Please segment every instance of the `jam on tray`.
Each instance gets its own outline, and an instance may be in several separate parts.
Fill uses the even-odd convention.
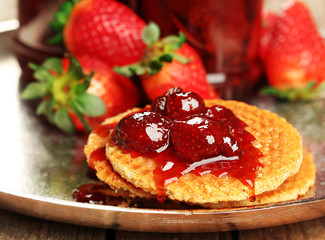
[[[117,125],[114,131],[114,136],[110,143],[112,146],[117,145],[121,148],[123,153],[130,153],[131,157],[143,156],[152,158],[156,163],[157,167],[154,171],[154,177],[157,190],[157,197],[162,203],[165,199],[165,186],[183,175],[190,173],[200,176],[210,173],[218,177],[228,175],[236,178],[251,189],[251,200],[254,200],[254,185],[256,177],[256,170],[262,166],[258,159],[264,155],[251,144],[256,138],[245,130],[246,124],[235,116],[231,110],[221,105],[206,107],[202,98],[193,92],[184,92],[178,88],[173,88],[163,95],[154,100],[150,110],[145,110],[131,114],[123,118]]]

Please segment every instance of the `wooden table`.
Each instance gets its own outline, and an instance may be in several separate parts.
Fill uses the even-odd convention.
[[[51,239],[58,240],[67,239],[71,240],[75,239],[118,240],[136,240],[140,239],[170,240],[185,240],[190,239],[201,240],[205,239],[214,240],[281,240],[320,240],[325,239],[325,217],[298,223],[273,227],[258,229],[237,231],[209,233],[151,233],[133,232],[93,228],[44,220],[9,212],[5,210],[0,210],[0,239],[10,240],[23,239],[30,240],[37,239]]]

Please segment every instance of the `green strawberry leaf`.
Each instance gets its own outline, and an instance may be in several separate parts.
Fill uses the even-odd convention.
[[[92,72],[88,75],[84,75],[84,81],[79,84],[76,85],[74,89],[76,94],[80,94],[86,92],[90,85],[91,80],[94,75],[94,72]]]
[[[161,42],[164,47],[164,51],[166,52],[170,52],[179,49],[186,41],[186,36],[181,32],[180,31],[179,36],[172,35],[164,37]]]
[[[186,64],[192,61],[192,59],[188,59],[178,54],[173,54],[173,59],[183,64]]]
[[[59,8],[60,12],[64,12],[65,13],[70,14],[76,2],[79,2],[77,1],[65,1],[67,2],[63,2],[60,6]]]
[[[151,46],[153,45],[159,40],[160,36],[160,29],[156,23],[152,22],[150,22],[144,29],[142,33],[142,39],[145,44],[150,47]]]
[[[60,5],[59,9],[55,14],[54,12],[53,21],[49,22],[49,25],[55,34],[54,36],[49,39],[48,38],[48,43],[51,44],[61,44],[64,42],[63,35],[63,30],[69,19],[72,10],[75,4],[79,0],[67,0]]]
[[[34,70],[34,74],[33,75],[36,80],[43,82],[51,83],[54,79],[54,77],[46,68],[41,65],[38,65],[33,63],[29,63],[29,67],[33,70]]]
[[[46,42],[49,44],[54,44],[52,45],[56,44],[63,43],[64,39],[63,37],[63,33],[61,32],[58,33],[52,37]]]
[[[67,21],[69,16],[69,13],[63,12],[64,11],[59,11],[60,12],[56,12],[54,15],[54,17],[57,23],[62,25],[63,27],[65,23],[66,24]]]
[[[75,132],[75,127],[70,117],[67,109],[63,107],[61,107],[54,113],[53,120],[54,124],[60,129],[67,133],[71,133]]]
[[[59,74],[62,74],[63,70],[62,62],[61,59],[57,58],[48,58],[50,59],[46,59],[42,65],[45,69],[54,71],[55,72]]]
[[[131,66],[129,65],[126,66],[120,67],[116,66],[114,67],[114,71],[117,73],[129,78],[130,77],[135,73],[131,70]]]
[[[172,62],[174,55],[175,54],[168,53],[166,54],[165,54],[159,57],[160,62],[161,61],[168,62]]]
[[[75,115],[76,113],[76,115],[82,123],[87,131],[90,132],[91,130],[91,128],[82,114],[83,113],[80,113],[73,102],[70,105],[71,108],[74,113]]]
[[[140,63],[134,63],[136,64],[126,65],[128,66],[118,67],[119,66],[114,67],[114,71],[124,76],[129,78],[130,77],[135,74],[139,76],[145,74],[147,70],[146,69],[145,65],[144,65]]]
[[[322,82],[317,86],[315,90],[314,89],[315,94],[321,94],[325,92],[325,81],[323,82]]]
[[[49,84],[45,83],[36,82],[32,82],[25,88],[21,94],[21,98],[28,100],[41,98],[44,97],[49,94]]]
[[[162,68],[164,64],[162,62],[153,60],[153,61],[150,62],[148,66],[150,68],[147,71],[149,76],[153,75],[159,72],[161,68]]]
[[[53,21],[54,22],[50,22],[49,25],[52,30],[56,32],[61,32],[63,31],[63,27],[64,27],[61,23]]]
[[[70,62],[68,71],[68,75],[72,77],[73,78],[78,79],[78,80],[84,77],[83,69],[82,68],[79,61],[70,54],[68,54],[67,57],[69,58]]]
[[[92,117],[100,116],[106,113],[106,107],[101,98],[98,97],[94,95],[88,93],[84,93],[76,96],[74,100],[71,103],[74,109],[75,109],[81,113]]]
[[[79,61],[71,55],[67,55],[69,62],[68,71],[63,71],[62,59],[54,58],[50,58],[44,61],[43,65],[37,65],[31,62],[30,67],[34,70],[34,74],[38,81],[30,83],[22,92],[21,97],[25,99],[30,99],[43,98],[36,111],[38,115],[45,115],[50,123],[52,123],[65,132],[70,133],[74,131],[72,127],[73,123],[68,113],[73,113],[78,117],[85,127],[89,132],[91,128],[85,119],[84,115],[94,117],[103,115],[106,111],[106,105],[101,98],[86,92],[90,85],[94,73],[84,74],[82,67]]]
[[[45,115],[49,122],[52,123],[53,123],[53,109],[54,109],[56,104],[53,98],[54,97],[50,97],[50,98],[41,102],[38,106],[36,111],[37,115]]]
[[[317,82],[315,81],[309,81],[305,86],[305,87],[298,89],[290,89],[282,91],[274,87],[270,86],[268,86],[262,89],[261,92],[264,95],[274,96],[280,99],[290,101],[307,101],[319,98],[320,94],[324,93],[325,89],[325,82],[322,83],[317,86]]]
[[[160,40],[160,31],[159,27],[156,23],[150,22],[145,28],[142,34],[142,40],[147,46],[146,52],[144,54],[140,62],[135,63],[128,65],[120,67],[115,67],[114,70],[115,72],[125,76],[130,77],[136,75],[140,76],[146,74],[149,76],[155,74],[159,72],[166,62],[170,63],[174,59],[184,64],[188,63],[190,60],[180,55],[175,53],[175,50],[179,49],[186,40],[185,35],[181,32],[179,36],[171,35],[164,38]]]
[[[145,66],[144,66],[141,64],[134,64],[130,66],[130,70],[137,75],[142,75],[146,73],[146,69]]]

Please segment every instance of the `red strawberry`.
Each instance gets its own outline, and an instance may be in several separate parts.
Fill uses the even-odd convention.
[[[158,153],[164,151],[168,147],[169,143],[169,135],[171,122],[169,118],[160,114],[156,112],[145,111],[143,112],[138,112],[125,117],[118,124],[115,130],[115,139],[122,147],[127,148],[133,150],[137,150],[142,153],[154,152]]]
[[[185,36],[181,33],[179,37],[175,36],[168,36],[162,39],[159,39],[160,33],[159,27],[154,23],[150,23],[145,29],[142,36],[143,41],[147,44],[147,49],[141,61],[121,68],[116,68],[116,71],[127,76],[134,74],[140,75],[143,88],[150,99],[153,100],[164,93],[169,89],[175,87],[179,87],[186,91],[191,91],[195,92],[205,99],[210,99],[218,97],[215,91],[208,82],[205,68],[200,57],[192,47],[185,43]]]
[[[261,33],[260,40],[260,46],[259,53],[260,57],[263,61],[266,59],[266,55],[269,48],[270,42],[271,42],[273,38],[273,34],[276,24],[276,20],[278,16],[274,13],[269,11],[262,13],[262,25],[260,35]]]
[[[274,31],[274,37],[270,44],[265,62],[268,80],[270,84],[273,88],[269,88],[264,92],[275,94],[280,97],[288,99],[304,99],[315,98],[324,86],[325,74],[325,44],[318,32],[308,9],[304,3],[299,1],[293,1],[286,5],[282,13],[278,17]]]
[[[181,119],[199,114],[203,112],[205,108],[205,104],[203,99],[197,94],[193,92],[183,92],[179,93],[176,93],[171,95],[167,98],[166,105],[166,115],[173,119]]]
[[[37,109],[37,113],[45,115],[51,123],[55,125],[62,130],[69,133],[73,132],[77,130],[81,131],[88,130],[96,126],[106,118],[117,114],[137,105],[139,98],[139,94],[137,89],[130,80],[114,72],[114,70],[101,61],[82,56],[78,60],[70,56],[68,58],[59,59],[55,58],[51,58],[47,60],[41,65],[31,64],[35,77],[38,81],[28,85],[21,95],[23,99],[32,99],[41,98],[43,99]]]
[[[145,49],[145,45],[141,39],[141,33],[146,23],[141,19],[128,7],[116,1],[110,0],[83,0],[75,2],[74,6],[72,2],[67,2],[62,5],[59,12],[56,16],[57,21],[51,23],[53,28],[61,32],[61,37],[63,28],[63,40],[66,47],[70,53],[75,56],[86,55],[99,59],[112,66],[119,65],[124,65],[139,61]],[[60,38],[60,34],[55,37]]]
[[[235,156],[240,154],[239,145],[230,133],[230,129],[225,124],[220,121],[216,121],[203,117],[194,117],[185,121],[174,121],[171,131],[171,138],[175,151],[184,158],[190,161],[196,161],[220,155],[227,157]]]

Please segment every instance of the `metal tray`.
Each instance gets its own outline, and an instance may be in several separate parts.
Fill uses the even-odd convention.
[[[92,182],[87,176],[87,165],[82,150],[88,136],[84,135],[67,136],[47,124],[45,120],[34,115],[35,104],[24,102],[19,99],[19,80],[21,72],[11,48],[11,33],[0,34],[0,70],[2,81],[2,85],[0,89],[0,107],[1,111],[0,124],[1,141],[0,148],[0,208],[40,218],[94,227],[141,231],[166,232],[195,232],[222,231],[265,227],[301,221],[319,217],[325,215],[325,101],[318,101],[306,103],[295,103],[277,102],[270,98],[256,98],[251,102],[261,107],[276,112],[297,127],[303,137],[304,145],[313,152],[317,167],[317,177],[315,189],[309,197],[299,200],[267,205],[243,208],[214,210],[169,210],[128,208],[81,203],[76,203],[70,195],[77,185]]]

